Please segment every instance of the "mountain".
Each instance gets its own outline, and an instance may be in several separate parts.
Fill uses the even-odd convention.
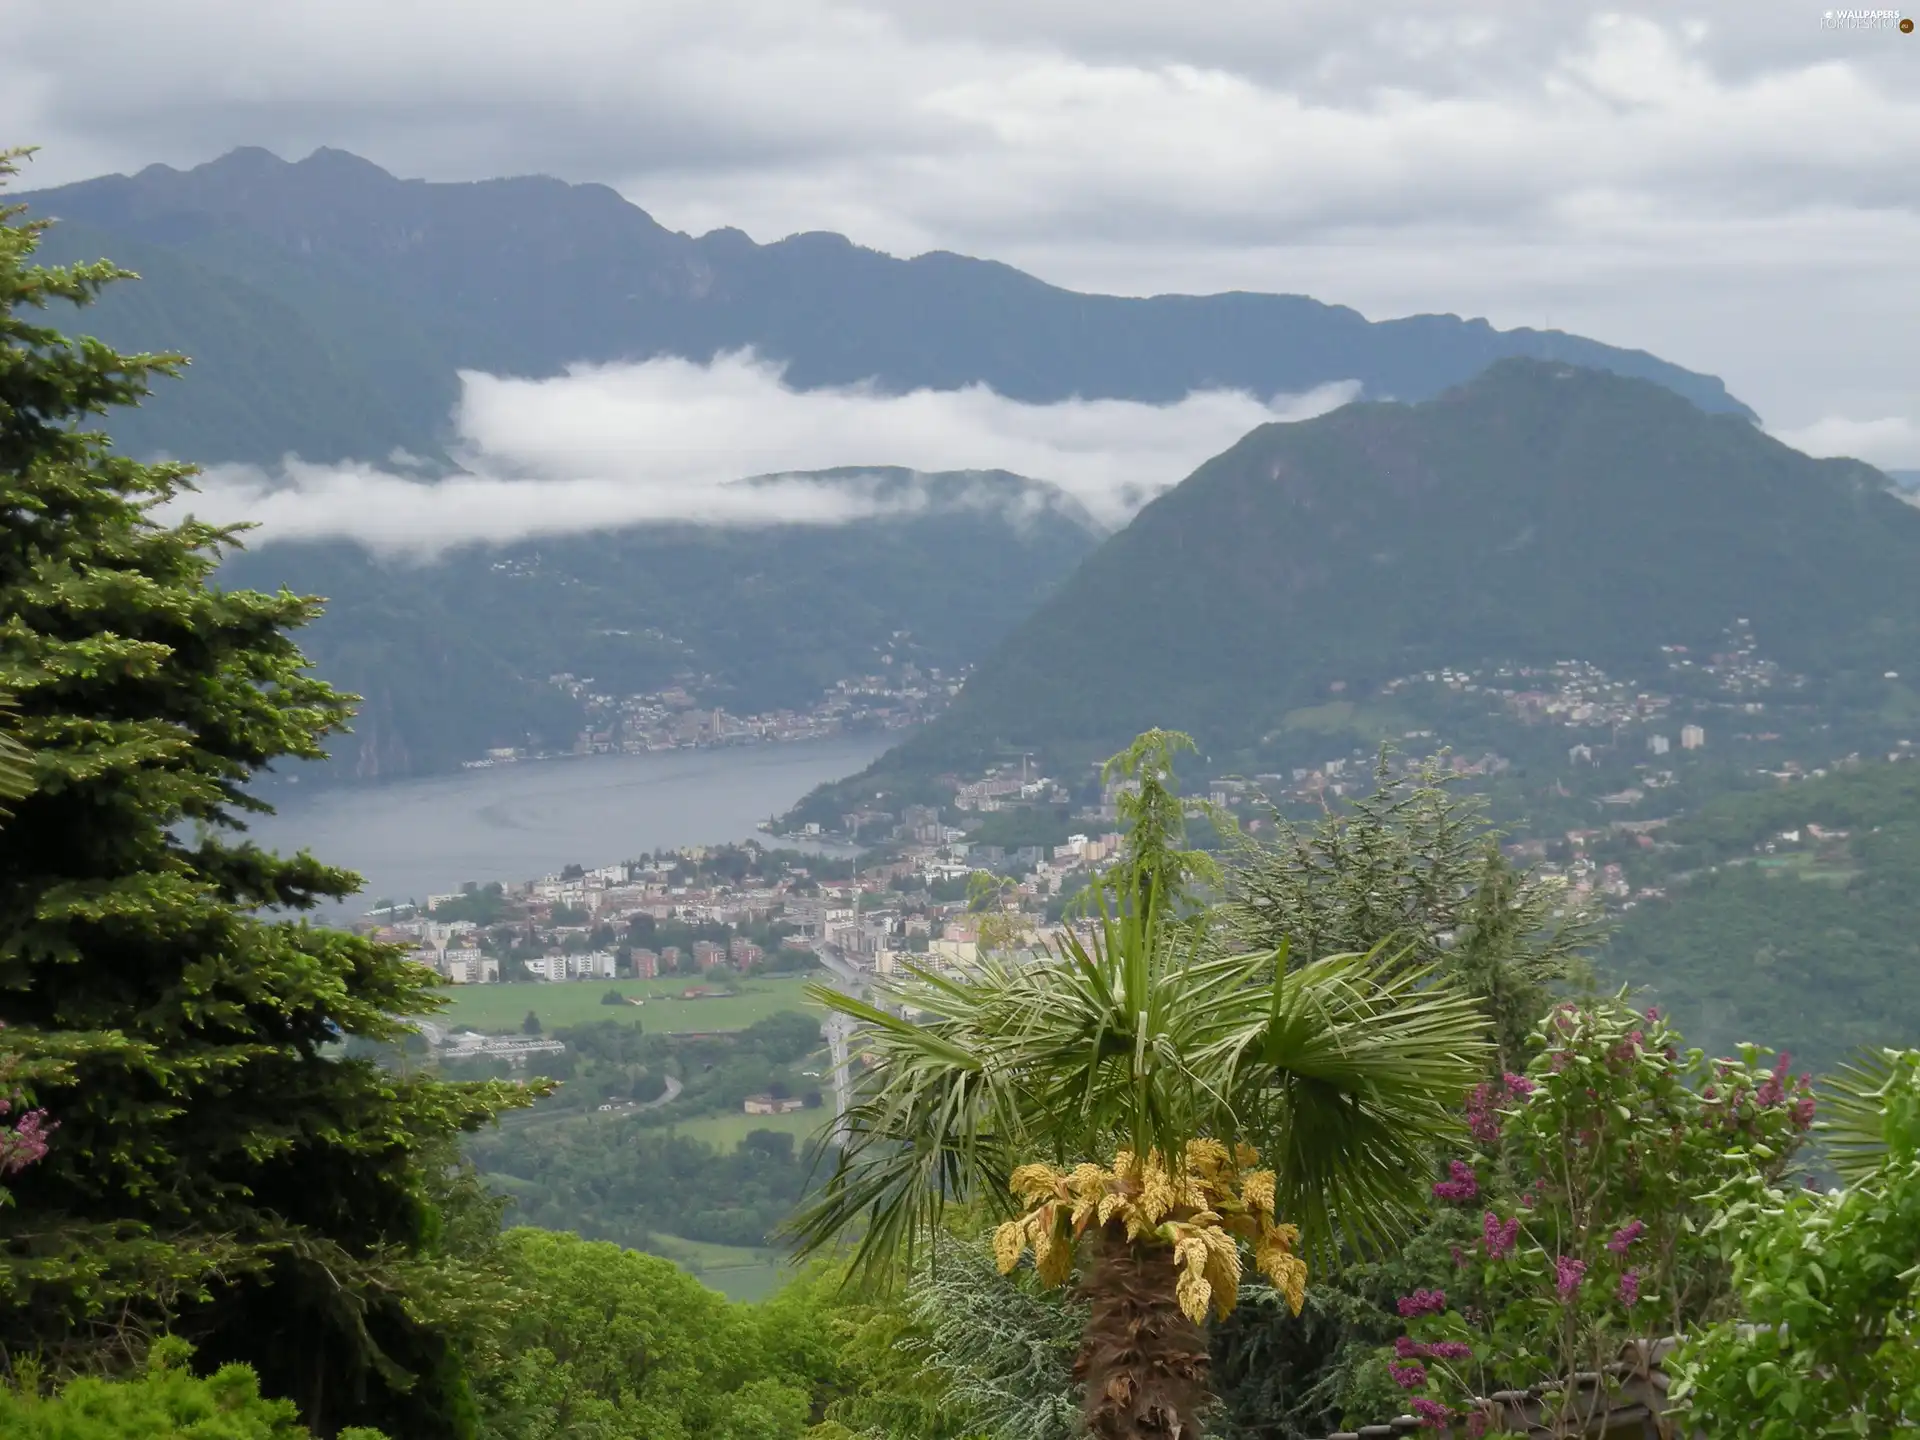
[[[852,783],[865,793],[1027,750],[1076,767],[1152,724],[1191,730],[1215,759],[1271,768],[1345,730],[1364,745],[1401,732],[1366,717],[1389,680],[1442,667],[1579,659],[1628,676],[1668,671],[1667,644],[1712,650],[1733,622],[1745,620],[1767,654],[1834,709],[1889,706],[1903,683],[1883,672],[1920,675],[1920,517],[1871,466],[1802,456],[1734,414],[1710,414],[1647,381],[1554,363],[1508,359],[1470,382],[1423,403],[1358,403],[1305,422],[1262,426],[1143,509],[986,659],[946,715]]]
[[[1239,387],[1265,396],[1354,379],[1373,397],[1428,398],[1508,355],[1560,360],[1655,380],[1710,411],[1749,414],[1717,380],[1635,352],[1556,332],[1496,330],[1484,321],[1435,314],[1372,322],[1352,310],[1299,296],[1241,293],[1140,299],[1072,293],[1000,264],[937,251],[904,261],[820,232],[761,245],[730,228],[695,237],[668,230],[609,188],[534,177],[456,184],[397,179],[364,159],[325,148],[295,164],[246,148],[184,172],[161,166],[20,195],[34,212],[62,219],[48,245],[53,258],[121,257],[148,278],[138,297],[114,298],[98,317],[105,334],[126,345],[190,351],[203,367],[192,385],[165,387],[124,438],[204,461],[274,461],[290,449],[310,460],[380,459],[396,445],[430,455],[443,443],[460,368],[538,377],[577,362],[677,356],[700,360],[747,346],[786,365],[788,383],[804,388],[871,382],[886,392],[981,385],[1032,402],[1104,397],[1168,403],[1200,387]]]
[[[337,777],[383,778],[449,769],[494,747],[566,748],[591,715],[582,698],[550,678],[565,673],[614,698],[680,686],[703,706],[719,705],[736,715],[812,706],[840,680],[882,671],[890,662],[955,673],[989,650],[1097,543],[1100,535],[1079,505],[1052,487],[999,471],[918,475],[896,470],[840,470],[795,477],[867,501],[878,513],[844,523],[721,527],[646,525],[534,543],[463,547],[429,562],[381,559],[351,543],[270,543],[231,555],[218,576],[224,586],[293,589],[328,598],[326,613],[301,638],[318,673],[365,698],[353,735],[336,747]]]
[[[166,351],[191,357],[184,383],[161,382],[145,405],[113,417],[116,442],[139,455],[163,454],[211,462],[226,460],[272,463],[288,452],[324,459],[383,458],[396,448],[432,454],[458,391],[457,377],[441,358],[408,370],[401,338],[375,335],[364,344],[341,322],[365,306],[364,295],[343,290],[332,303],[304,304],[298,289],[257,284],[173,247],[66,221],[45,234],[38,258],[45,264],[66,264],[109,257],[142,279],[109,287],[75,327],[125,351]]]

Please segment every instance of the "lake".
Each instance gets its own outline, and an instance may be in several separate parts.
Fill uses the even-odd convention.
[[[325,862],[358,871],[368,884],[350,909],[365,909],[376,897],[415,899],[456,889],[461,882],[517,881],[555,872],[568,863],[596,866],[659,849],[753,838],[758,823],[789,808],[815,786],[856,773],[901,736],[878,734],[779,744],[526,762],[373,786],[301,790],[296,786],[275,787],[276,815],[255,818],[249,832],[263,847],[289,853],[305,847]]]

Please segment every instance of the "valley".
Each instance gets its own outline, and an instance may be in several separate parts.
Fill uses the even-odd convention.
[[[1,150],[0,327],[0,1434],[57,1440],[715,1440],[1351,1440],[1354,1435],[1895,1435],[1919,1422],[1920,1061],[1920,502],[1902,291],[1878,282],[1913,208],[1830,153],[1809,166],[1800,137],[1875,99],[1878,137],[1908,134],[1855,42],[1909,48],[1891,12],[1825,18],[1817,62],[1772,53],[1765,16],[1369,17],[1364,53],[1299,15],[827,12],[550,15],[232,16],[42,23],[32,0],[0,49],[0,85],[85,160],[22,193],[32,150]],[[1787,254],[1840,238],[1861,267],[1844,282]]]

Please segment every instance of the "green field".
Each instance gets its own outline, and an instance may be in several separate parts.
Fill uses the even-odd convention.
[[[757,1301],[765,1298],[794,1273],[773,1249],[736,1247],[689,1240],[676,1236],[656,1233],[651,1240],[652,1251],[674,1262],[708,1286],[737,1301]]]
[[[685,977],[651,980],[591,981],[448,986],[443,991],[451,1003],[433,1019],[434,1023],[489,1033],[518,1033],[527,1012],[536,1014],[545,1030],[609,1019],[638,1020],[649,1034],[736,1030],[777,1013],[810,1009],[802,995],[803,977],[783,976],[705,982]],[[680,992],[703,983],[726,986],[740,992],[734,996],[683,999]],[[616,1007],[600,1003],[609,988],[644,1004]]]
[[[677,1134],[702,1141],[728,1152],[753,1130],[767,1130],[795,1135],[797,1141],[804,1143],[831,1119],[831,1106],[813,1110],[804,1109],[780,1116],[750,1115],[740,1112],[703,1115],[674,1123],[670,1128]],[[672,1109],[670,1105],[662,1114]]]
[[[1749,864],[1764,873],[1776,874],[1791,873],[1804,880],[1840,885],[1850,884],[1861,872],[1858,866],[1837,863],[1813,853],[1802,852],[1791,854],[1733,861],[1729,864]]]

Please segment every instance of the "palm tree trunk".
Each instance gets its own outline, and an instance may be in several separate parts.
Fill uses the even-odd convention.
[[[1199,1414],[1208,1401],[1209,1355],[1204,1332],[1181,1312],[1174,1293],[1177,1275],[1171,1251],[1163,1244],[1144,1246],[1127,1243],[1124,1226],[1115,1220],[1092,1236],[1092,1260],[1081,1286],[1091,1310],[1075,1366],[1075,1377],[1084,1385],[1086,1430],[1093,1440],[1195,1440],[1201,1433]]]

